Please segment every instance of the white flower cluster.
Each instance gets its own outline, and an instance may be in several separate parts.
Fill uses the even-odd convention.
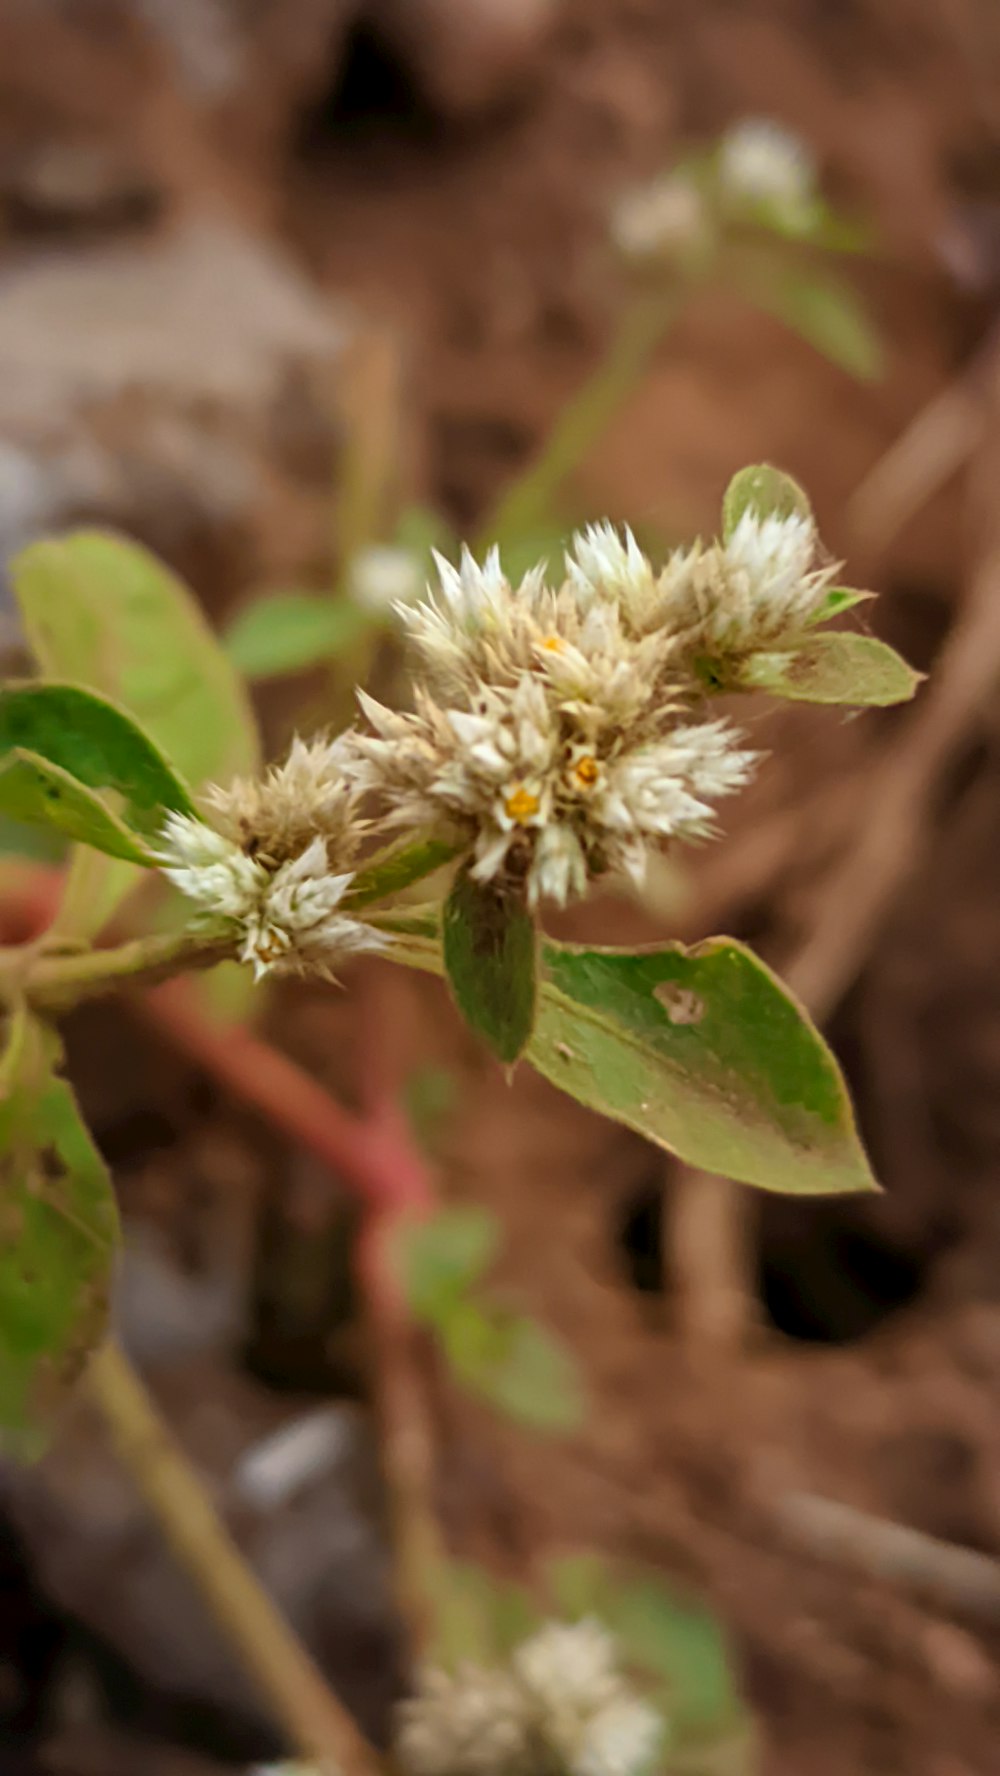
[[[159,862],[164,874],[191,900],[210,924],[236,929],[240,959],[252,964],[257,979],[269,971],[330,973],[339,956],[383,947],[385,939],[368,925],[345,914],[340,906],[354,873],[334,866],[352,861],[363,827],[356,814],[356,800],[344,779],[337,743],[295,741],[285,765],[271,768],[261,780],[238,780],[226,788],[211,788],[206,797],[213,823],[178,813],[170,814],[162,835]]]
[[[809,150],[799,137],[769,118],[748,118],[731,128],[722,138],[718,158],[719,183],[724,194],[738,201],[767,204],[790,215],[806,210],[815,198],[818,178],[816,164]]]
[[[345,737],[343,761],[358,791],[378,795],[388,822],[410,830],[450,826],[473,852],[472,873],[478,880],[523,880],[529,906],[549,899],[562,905],[584,893],[589,881],[610,869],[641,881],[651,851],[670,839],[697,840],[713,832],[714,803],[747,783],[755,760],[727,721],[693,719],[706,683],[737,682],[736,664],[755,652],[773,653],[798,638],[821,607],[833,569],[815,567],[816,539],[811,518],[762,516],[747,511],[727,542],[676,551],[657,572],[631,535],[601,524],[574,538],[562,581],[553,587],[540,567],[512,586],[494,549],[480,568],[467,550],[457,568],[437,557],[439,582],[422,603],[399,608],[420,662],[413,712],[396,712],[361,694],[371,731]],[[697,664],[705,657],[717,675],[706,681]]]
[[[693,180],[680,173],[666,173],[621,193],[611,211],[610,226],[612,241],[624,259],[639,267],[659,265],[690,253],[704,242],[710,223],[703,195]]]
[[[652,1769],[665,1737],[662,1716],[639,1696],[619,1669],[614,1641],[595,1619],[570,1624],[548,1623],[515,1650],[507,1670],[465,1666],[452,1676],[436,1669],[425,1673],[418,1695],[402,1706],[396,1753],[406,1776],[646,1776]]]

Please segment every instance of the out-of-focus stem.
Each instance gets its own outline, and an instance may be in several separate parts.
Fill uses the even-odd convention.
[[[92,1362],[87,1379],[88,1391],[107,1424],[118,1454],[179,1561],[183,1564],[229,1641],[268,1700],[299,1753],[316,1763],[325,1776],[377,1776],[382,1767],[378,1756],[333,1693],[236,1548],[189,1463],[174,1442],[137,1375],[120,1349],[109,1342]]]
[[[480,548],[496,542],[501,547],[542,528],[551,518],[554,502],[568,478],[593,450],[620,407],[640,381],[653,354],[675,318],[681,303],[681,294],[659,291],[638,297],[626,310],[609,350],[574,398],[563,408],[542,451],[501,498],[479,538]]]

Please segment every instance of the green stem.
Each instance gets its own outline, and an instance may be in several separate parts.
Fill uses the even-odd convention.
[[[194,1582],[219,1625],[301,1755],[315,1762],[324,1776],[379,1776],[381,1760],[331,1690],[231,1539],[188,1460],[176,1444],[125,1354],[110,1341],[92,1360],[87,1376],[87,1390],[104,1418],[120,1458],[173,1551]]]
[[[66,1011],[81,1000],[100,995],[124,984],[150,985],[173,974],[207,966],[224,959],[231,947],[227,941],[185,932],[135,939],[114,948],[59,954],[37,951],[25,970],[24,991],[32,1007],[50,1013]]]
[[[681,307],[682,291],[667,295],[660,292],[638,298],[628,307],[608,352],[577,394],[562,410],[542,452],[502,497],[479,541],[480,548],[495,542],[503,547],[543,527],[550,517],[557,494],[570,475],[591,452],[622,405],[644,375],[653,354]]]

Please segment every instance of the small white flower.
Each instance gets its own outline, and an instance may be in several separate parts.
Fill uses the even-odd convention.
[[[258,979],[268,972],[303,972],[310,968],[327,975],[338,958],[360,951],[383,949],[386,939],[373,928],[338,911],[353,874],[330,872],[326,839],[318,835],[300,855],[272,870],[258,857],[248,857],[234,841],[193,817],[171,814],[165,824],[159,858],[163,873],[192,901],[206,920],[235,928],[240,959],[251,964]]]
[[[282,865],[267,880],[266,887],[253,911],[243,921],[243,939],[239,958],[252,964],[257,980],[270,970],[304,972],[310,967],[325,974],[336,960],[352,953],[383,949],[386,939],[369,926],[337,911],[354,874],[330,874],[325,840],[318,836],[299,857]]]
[[[423,582],[418,559],[407,549],[391,545],[373,544],[359,550],[351,559],[348,576],[348,585],[351,597],[363,609],[377,616],[387,616],[398,606],[409,607],[420,599],[423,589]]]
[[[586,1708],[614,1693],[618,1683],[616,1647],[612,1637],[594,1617],[570,1624],[548,1622],[515,1650],[512,1663],[516,1675],[542,1707],[556,1712],[564,1707]]]
[[[815,161],[805,144],[792,132],[772,120],[755,118],[742,121],[724,134],[719,150],[718,168],[721,187],[727,195],[741,200],[768,204],[793,214],[808,207],[815,195],[817,176]]]
[[[661,569],[655,570],[627,525],[620,533],[606,521],[574,535],[566,561],[567,573],[579,603],[587,609],[597,600],[611,600],[619,607],[626,632],[636,637],[647,637],[657,632],[661,648],[665,642],[664,627],[670,606],[694,579],[702,553],[698,547],[672,551]]]
[[[696,248],[705,238],[708,224],[703,197],[692,180],[679,174],[665,174],[619,195],[611,216],[612,240],[624,258],[638,265],[667,262]]]
[[[551,1761],[571,1776],[640,1776],[648,1770],[663,1738],[664,1724],[659,1714],[635,1693],[619,1669],[615,1642],[597,1620],[591,1618],[569,1625],[549,1622],[514,1651],[512,1668],[534,1703],[536,1732]]]
[[[591,1717],[567,1764],[572,1776],[643,1776],[652,1769],[665,1737],[664,1721],[653,1707],[636,1697],[623,1694],[596,1711]]]
[[[417,1695],[400,1705],[395,1752],[399,1763],[408,1776],[533,1776],[528,1707],[519,1686],[507,1672],[464,1665],[454,1675],[431,1667],[421,1674]]]
[[[400,1708],[395,1755],[406,1776],[648,1776],[664,1737],[664,1721],[638,1694],[619,1670],[615,1643],[596,1620],[567,1624],[547,1623],[514,1651],[508,1669],[461,1666],[454,1674],[433,1668],[422,1673],[417,1694]]]
[[[523,881],[529,907],[548,899],[562,905],[584,893],[588,878],[619,869],[640,877],[649,851],[671,838],[694,839],[712,832],[712,802],[746,783],[753,761],[727,723],[687,723],[673,668],[678,638],[663,619],[698,582],[702,557],[698,550],[672,557],[658,575],[632,535],[604,523],[574,538],[563,583],[549,588],[539,569],[512,590],[494,550],[481,569],[466,551],[459,569],[441,565],[442,590],[409,613],[408,625],[427,666],[428,683],[417,682],[413,713],[394,712],[359,693],[372,732],[354,732],[345,740],[341,763],[357,792],[378,794],[390,824],[419,829],[446,827],[470,845],[473,874],[482,882],[505,876]],[[682,628],[702,621],[702,605],[681,606]],[[685,666],[687,696],[696,688]]]
[[[739,520],[729,541],[720,549],[721,586],[707,626],[714,642],[761,648],[801,632],[821,606],[837,566],[815,567],[817,539],[812,519],[800,514],[760,516],[749,510]]]
[[[249,857],[230,839],[196,817],[171,812],[166,821],[162,835],[163,849],[159,854],[160,867],[169,880],[205,913],[227,920],[240,920],[255,906],[266,880],[266,872],[261,864]]]
[[[352,857],[364,828],[357,818],[356,799],[343,771],[344,741],[320,738],[306,742],[296,736],[283,763],[270,766],[261,778],[238,778],[223,787],[212,785],[204,795],[214,826],[250,854],[274,865],[298,854],[317,832],[328,838],[340,858]]]

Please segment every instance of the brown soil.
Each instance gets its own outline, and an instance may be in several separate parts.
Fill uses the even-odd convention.
[[[657,1249],[658,1156],[524,1075],[509,1090],[443,1027],[435,988],[407,997],[415,1057],[433,1051],[463,1072],[462,1109],[449,1131],[445,1170],[452,1193],[497,1206],[509,1238],[503,1280],[577,1349],[593,1406],[585,1433],[565,1443],[530,1440],[447,1395],[439,1474],[447,1520],[463,1548],[522,1571],[543,1548],[582,1543],[648,1559],[706,1593],[734,1634],[773,1776],[991,1776],[998,1767],[997,1621],[796,1547],[789,1498],[812,1492],[1000,1559],[1000,1218],[996,1206],[1000,987],[991,973],[998,924],[995,731],[977,723],[885,933],[833,1023],[887,1196],[861,1207],[755,1202],[748,1237],[759,1257],[760,1324],[736,1353],[686,1343]],[[493,120],[446,126],[425,112],[371,43],[356,44],[261,203],[329,290],[399,329],[406,352],[412,483],[465,526],[477,521],[599,351],[617,294],[602,242],[607,204],[623,183],[663,164],[679,145],[750,111],[780,115],[815,143],[832,190],[874,216],[883,246],[863,280],[891,348],[888,379],[864,389],[723,293],[683,321],[648,381],[580,478],[579,508],[682,528],[710,527],[727,474],[747,460],[778,459],[809,486],[832,547],[851,549],[849,495],[909,419],[962,366],[988,325],[996,282],[1000,42],[988,0],[944,7],[927,0],[755,0],[571,0],[529,91]],[[871,766],[910,715],[839,724],[817,714],[771,723],[775,762],[724,851],[703,857],[670,930],[736,929],[780,960],[807,928],[819,886],[867,808]],[[184,1070],[133,1057],[118,1025],[114,1091],[95,1077],[86,1091],[102,1137],[118,1147],[128,1205],[158,1219],[175,1190],[232,1203],[232,1183],[283,1178],[286,1161],[225,1106],[205,1109]],[[961,602],[969,541],[964,498],[952,483],[871,567],[883,592],[877,627],[928,667]],[[318,1071],[343,1086],[337,1051],[358,1002],[305,992],[282,997],[274,1030]],[[608,906],[588,926],[605,938],[652,934],[649,915]],[[169,1131],[169,1159],[148,1157],[150,1113]]]

